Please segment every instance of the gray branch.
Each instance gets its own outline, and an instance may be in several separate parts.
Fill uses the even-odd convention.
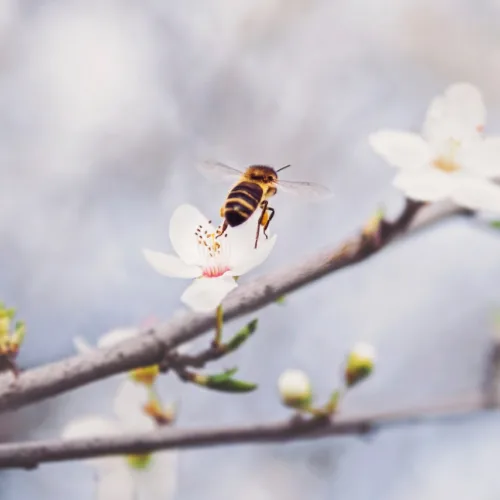
[[[47,398],[112,375],[142,366],[160,362],[166,353],[177,346],[203,334],[215,326],[215,315],[185,312],[163,325],[145,332],[136,338],[125,341],[111,348],[97,350],[88,354],[76,356],[24,372],[17,379],[8,373],[0,376],[0,411],[14,409]],[[431,213],[419,221],[417,216],[422,204],[408,201],[401,215],[393,222],[383,221],[375,238],[361,234],[335,250],[328,250],[311,255],[298,263],[256,279],[239,287],[224,302],[224,316],[227,321],[259,309],[273,302],[277,299],[329,274],[364,260],[377,252],[410,227],[417,228],[458,211],[447,205],[441,208],[429,207]]]
[[[0,468],[33,468],[42,463],[81,459],[99,456],[151,452],[161,450],[194,448],[249,443],[253,444],[312,439],[338,435],[365,435],[388,426],[415,424],[438,419],[462,418],[471,412],[484,409],[482,398],[442,404],[433,408],[424,408],[381,414],[376,414],[358,417],[329,419],[325,418],[311,419],[302,419],[296,418],[286,421],[255,425],[221,428],[186,429],[162,427],[155,431],[140,434],[73,440],[60,440],[5,444],[0,445]]]

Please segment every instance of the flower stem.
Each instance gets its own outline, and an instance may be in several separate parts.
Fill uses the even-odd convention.
[[[221,346],[222,337],[223,323],[223,309],[221,304],[219,304],[216,310],[216,328],[215,335],[214,339],[212,343],[213,347],[218,348]]]

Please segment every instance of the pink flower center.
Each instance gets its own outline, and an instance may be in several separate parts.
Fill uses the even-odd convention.
[[[214,278],[219,277],[223,275],[228,271],[231,269],[227,266],[221,266],[213,265],[215,266],[204,267],[202,273],[203,277]]]

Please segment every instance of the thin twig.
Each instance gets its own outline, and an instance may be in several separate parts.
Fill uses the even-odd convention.
[[[157,328],[151,328],[135,338],[124,341],[116,346],[73,357],[24,372],[14,381],[10,375],[0,376],[0,411],[12,409],[47,398],[118,373],[160,362],[165,354],[181,344],[189,341],[215,327],[215,314],[186,313]],[[392,223],[384,222],[378,235],[374,239],[362,233],[336,251],[329,250],[311,255],[298,263],[268,274],[240,286],[224,302],[225,322],[262,308],[284,295],[290,293],[327,275],[364,260],[379,251],[409,227],[421,208],[421,204],[409,201],[400,216]],[[416,224],[417,228],[458,211],[445,207],[442,211]]]
[[[0,468],[32,468],[42,463],[81,459],[117,454],[145,453],[159,450],[195,448],[225,445],[269,443],[318,438],[337,435],[365,435],[388,426],[410,425],[431,420],[440,420],[466,416],[472,412],[484,410],[483,398],[470,398],[472,399],[444,403],[431,408],[418,408],[353,417],[339,417],[332,420],[325,418],[295,418],[285,421],[262,424],[219,428],[185,429],[165,427],[156,431],[140,434],[73,440],[69,441],[59,440],[4,444],[0,445]]]

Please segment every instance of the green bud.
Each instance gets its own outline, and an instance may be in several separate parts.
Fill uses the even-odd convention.
[[[280,305],[285,305],[286,303],[286,295],[283,295],[279,297],[275,300],[275,304],[276,303]]]
[[[258,325],[258,319],[253,319],[231,338],[224,346],[225,352],[230,352],[234,351],[240,347],[256,330]]]
[[[237,368],[233,368],[220,374],[212,375],[191,374],[190,381],[196,384],[216,391],[227,392],[240,393],[254,391],[257,387],[257,385],[249,382],[233,379],[232,376],[237,372]]]

